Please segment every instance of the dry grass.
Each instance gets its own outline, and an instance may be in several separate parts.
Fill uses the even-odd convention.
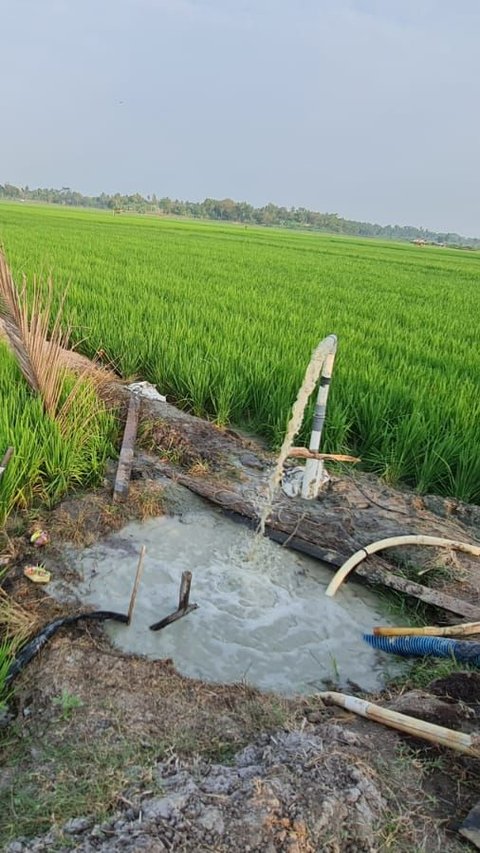
[[[0,587],[0,634],[2,638],[13,642],[15,647],[21,645],[29,636],[33,634],[40,623],[38,615],[26,609],[6,593],[4,589]]]
[[[65,501],[54,512],[43,517],[42,524],[48,529],[52,541],[67,541],[78,547],[90,545],[102,536],[121,529],[129,520],[136,519],[141,521],[164,514],[164,487],[154,481],[142,481],[130,483],[128,499],[122,503],[114,503],[110,491],[103,490]]]
[[[53,281],[48,279],[46,291],[35,278],[28,299],[27,294],[27,283],[24,277],[21,289],[17,288],[4,255],[0,251],[0,316],[7,339],[21,371],[31,388],[41,397],[45,413],[57,421],[63,433],[69,428],[69,416],[76,398],[88,381],[94,388],[111,378],[107,371],[92,370],[89,362],[77,371],[77,378],[66,395],[65,382],[68,375],[65,355],[71,332],[69,328],[61,330],[63,299],[55,316],[53,316]]]
[[[208,462],[204,460],[198,460],[192,464],[187,472],[191,476],[204,476],[210,472],[210,466]]]

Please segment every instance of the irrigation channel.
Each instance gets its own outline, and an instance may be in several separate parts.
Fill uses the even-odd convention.
[[[258,687],[287,694],[311,693],[331,683],[347,688],[350,682],[369,692],[383,685],[387,663],[390,671],[399,665],[362,643],[362,633],[380,622],[389,623],[380,609],[378,597],[361,585],[351,582],[339,598],[329,599],[324,594],[332,572],[318,561],[292,551],[264,538],[251,547],[255,534],[183,487],[172,484],[168,488],[170,504],[174,500],[175,514],[128,524],[124,529],[85,549],[67,548],[65,560],[78,571],[78,580],[68,585],[51,585],[52,592],[62,598],[71,596],[94,608],[126,612],[138,557],[142,545],[147,546],[144,566],[131,625],[105,622],[105,630],[115,646],[124,651],[154,658],[172,658],[180,673],[207,681],[230,683],[244,680]],[[199,609],[157,633],[148,627],[176,609],[181,575],[186,569],[193,573],[191,599]]]

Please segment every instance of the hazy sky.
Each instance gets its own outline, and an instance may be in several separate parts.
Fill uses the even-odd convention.
[[[0,54],[0,182],[73,188],[88,193],[137,191],[194,200],[226,196],[260,205],[267,202],[308,207],[368,221],[419,225],[480,236],[480,49],[480,0],[223,0],[0,0],[1,49]]]

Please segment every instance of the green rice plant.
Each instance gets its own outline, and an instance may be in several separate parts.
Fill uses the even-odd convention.
[[[273,448],[281,444],[288,416],[312,350],[320,339],[333,332],[340,337],[322,449],[360,455],[364,468],[419,489],[480,503],[480,484],[478,375],[480,371],[477,326],[480,313],[480,254],[296,232],[229,225],[132,216],[117,217],[104,213],[22,205],[0,204],[0,237],[16,277],[54,274],[54,308],[62,303],[71,328],[70,341],[89,357],[102,350],[126,378],[136,375],[152,382],[181,406],[221,423],[234,422],[266,436]],[[308,441],[313,401],[299,439]]]
[[[57,421],[45,413],[40,398],[32,393],[24,381],[12,356],[5,345],[0,342],[0,449],[14,445],[15,452],[0,482],[0,528],[14,507],[24,508],[37,501],[50,506],[59,500],[69,488],[82,487],[98,483],[102,476],[107,455],[115,453],[113,441],[116,435],[116,420],[99,402],[89,384],[83,385],[76,394],[65,425],[62,429]]]
[[[14,645],[12,641],[6,640],[0,641],[0,710],[2,710],[4,706],[7,692],[6,681],[10,665],[14,656]]]

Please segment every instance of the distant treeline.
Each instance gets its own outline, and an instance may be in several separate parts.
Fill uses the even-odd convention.
[[[123,212],[150,213],[257,225],[307,229],[345,235],[411,241],[416,240],[445,245],[480,248],[480,239],[469,239],[455,233],[439,233],[411,226],[382,225],[345,219],[333,213],[322,213],[301,207],[283,207],[270,203],[257,209],[246,202],[237,202],[227,198],[222,200],[207,198],[201,202],[174,200],[167,197],[159,198],[154,194],[143,197],[139,192],[132,195],[108,194],[103,193],[97,196],[86,196],[67,187],[56,189],[19,187],[6,183],[0,186],[0,198],[40,202],[78,207],[88,207]]]

